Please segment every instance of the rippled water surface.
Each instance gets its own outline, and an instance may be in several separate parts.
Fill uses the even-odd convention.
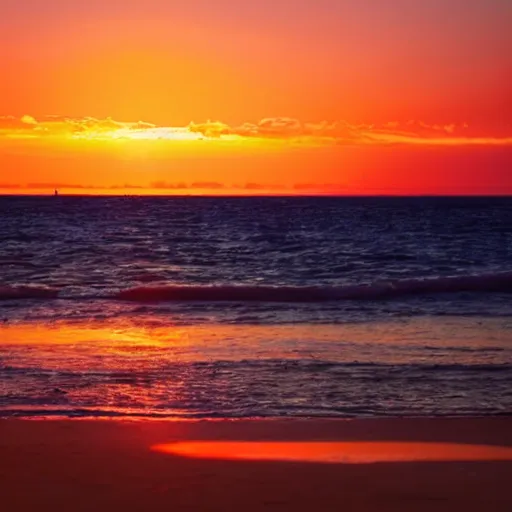
[[[503,198],[217,198],[69,197],[0,197],[0,403],[0,415],[63,414],[86,415],[124,414],[204,417],[263,416],[353,416],[509,414],[512,410],[512,200]]]

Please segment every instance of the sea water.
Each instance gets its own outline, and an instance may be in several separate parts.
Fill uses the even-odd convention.
[[[511,414],[512,405],[512,198],[162,197],[61,197],[0,197],[0,416],[34,416],[263,417],[302,416],[341,417],[388,416],[461,416]]]

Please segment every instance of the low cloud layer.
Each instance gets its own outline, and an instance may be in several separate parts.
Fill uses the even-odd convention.
[[[148,183],[144,185],[137,185],[128,183],[108,186],[50,181],[52,182],[32,182],[15,184],[9,183],[0,183],[0,190],[13,190],[15,194],[17,189],[49,192],[57,189],[64,191],[71,191],[79,194],[85,191],[110,191],[115,194],[117,190],[121,194],[136,194],[148,191],[159,191],[163,194],[185,194],[197,191],[213,191],[224,194],[253,192],[270,193],[322,193],[326,194],[333,193],[340,193],[346,191],[346,185],[334,183],[297,183],[289,185],[270,183],[257,183],[253,182],[241,183],[224,183],[212,181],[204,182],[175,182],[159,181]]]
[[[0,116],[0,139],[19,139],[23,140],[53,138],[96,140],[138,140],[183,141],[206,140],[234,141],[255,140],[267,141],[271,140],[307,146],[338,145],[348,145],[381,146],[385,145],[434,146],[512,146],[512,136],[496,136],[477,132],[465,123],[431,124],[413,120],[402,123],[392,121],[381,124],[352,124],[345,121],[324,121],[316,123],[302,122],[296,119],[285,117],[266,118],[254,123],[247,122],[237,126],[231,126],[220,121],[192,122],[186,126],[158,126],[144,121],[128,122],[120,122],[110,118],[98,119],[90,117],[76,118],[61,116],[46,116],[42,118],[36,118],[30,115],[24,115],[20,117],[8,116]]]

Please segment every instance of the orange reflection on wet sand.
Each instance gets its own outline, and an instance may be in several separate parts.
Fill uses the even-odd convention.
[[[15,344],[40,345],[49,344],[67,345],[101,341],[106,342],[111,346],[118,344],[127,345],[134,344],[139,345],[157,345],[169,343],[188,343],[188,334],[185,330],[172,326],[164,328],[147,328],[126,323],[113,324],[91,323],[83,322],[74,324],[56,323],[54,325],[32,324],[7,325],[0,328],[2,345]]]
[[[402,323],[363,324],[327,325],[304,324],[296,325],[237,325],[217,323],[198,325],[174,325],[172,317],[149,316],[142,319],[130,320],[92,321],[41,323],[0,323],[0,346],[15,345],[48,346],[52,345],[71,346],[92,343],[97,351],[106,346],[112,351],[119,347],[154,348],[180,347],[194,349],[186,354],[188,360],[204,359],[203,348],[211,357],[212,347],[220,359],[258,358],[269,355],[273,358],[316,358],[333,361],[356,360],[360,362],[374,362],[375,352],[368,352],[368,341],[379,353],[380,363],[390,358],[391,362],[400,362],[402,352],[404,362],[410,362],[411,355],[409,351],[412,347],[433,346],[440,349],[460,346],[464,348],[506,347],[506,330],[498,322],[490,331],[491,322],[482,327],[472,325],[464,331],[464,327],[455,321],[445,324],[420,320],[410,321],[407,326]],[[459,361],[463,358],[471,359],[474,352],[466,350],[456,354]],[[342,353],[333,347],[341,342],[345,343]],[[394,349],[401,346],[409,350],[399,351]],[[380,336],[375,336],[376,328]],[[392,352],[387,353],[387,345]]]
[[[499,446],[441,443],[407,442],[256,442],[192,441],[155,445],[151,449],[158,452],[194,458],[234,460],[306,462],[360,464],[382,462],[401,462],[428,461],[432,462],[451,461],[512,461],[512,448]]]

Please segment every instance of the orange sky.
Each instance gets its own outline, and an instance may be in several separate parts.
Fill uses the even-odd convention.
[[[487,194],[512,193],[512,65],[507,48],[512,48],[512,3],[507,0],[432,0],[428,2],[365,0],[341,2],[337,0],[261,0],[257,2],[190,0],[186,2],[139,0],[27,0],[0,3],[0,56],[4,73],[0,85],[0,193],[46,193],[54,187],[74,193],[200,193]]]

